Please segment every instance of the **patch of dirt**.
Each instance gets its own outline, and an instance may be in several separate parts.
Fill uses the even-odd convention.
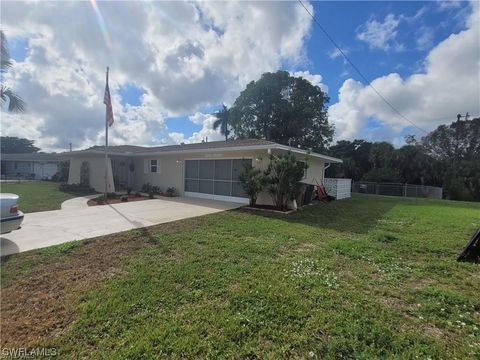
[[[305,253],[313,251],[316,247],[316,245],[312,243],[302,243],[301,245],[297,247],[294,251],[296,252]]]
[[[434,283],[432,279],[428,279],[424,278],[425,279],[415,279],[415,282],[412,282],[410,286],[408,286],[406,287],[417,291],[418,290],[422,290],[426,287],[431,285]]]
[[[107,279],[121,274],[128,259],[140,249],[155,245],[149,240],[149,235],[152,230],[163,227],[160,225],[149,229],[142,229],[141,233],[128,232],[102,237],[87,241],[84,245],[74,249],[71,253],[60,255],[58,260],[42,262],[42,253],[38,254],[38,263],[23,274],[14,277],[0,293],[1,301],[0,307],[1,315],[1,347],[34,347],[61,336],[67,327],[75,319],[75,307],[80,297],[88,291],[98,287]],[[174,224],[167,225],[172,228]],[[15,261],[14,258],[7,261]],[[175,225],[180,228],[179,224]]]
[[[388,306],[388,307],[403,311],[404,311],[410,307],[410,305],[406,302],[403,300],[397,298],[391,297],[385,297],[383,298],[382,299],[382,303]]]
[[[430,325],[425,325],[421,327],[423,333],[424,333],[428,336],[437,340],[438,340],[444,337],[445,335],[442,330],[437,327],[433,325],[429,324]]]

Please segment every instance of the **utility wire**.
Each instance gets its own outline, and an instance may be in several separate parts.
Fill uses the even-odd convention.
[[[307,8],[301,0],[297,0],[318,26],[325,35],[330,41],[338,50],[345,59],[353,68],[359,75],[368,86],[389,106],[395,113],[418,129],[425,133],[429,132],[418,126],[412,121],[405,116],[389,101],[377,90],[352,61],[344,52],[331,36],[329,34],[316,18]]]

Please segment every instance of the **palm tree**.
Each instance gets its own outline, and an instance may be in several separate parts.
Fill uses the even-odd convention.
[[[0,40],[1,44],[0,63],[1,82],[0,97],[2,102],[5,103],[8,97],[9,102],[8,111],[13,112],[21,112],[25,111],[25,102],[12,90],[8,87],[3,84],[3,75],[12,67],[12,63],[10,59],[8,48],[7,40],[3,32],[0,29]]]
[[[228,128],[229,116],[229,111],[227,107],[228,106],[223,105],[222,109],[214,114],[217,119],[214,123],[213,127],[215,130],[220,127],[220,133],[225,136],[225,140],[227,141],[230,132]]]

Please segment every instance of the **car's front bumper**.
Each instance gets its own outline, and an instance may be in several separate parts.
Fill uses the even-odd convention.
[[[4,218],[1,219],[0,232],[2,234],[10,232],[19,228],[24,218],[24,214],[20,211],[18,211],[17,215],[12,216]]]

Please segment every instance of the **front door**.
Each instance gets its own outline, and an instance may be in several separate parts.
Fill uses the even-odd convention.
[[[112,169],[115,187],[116,190],[122,190],[127,188],[128,184],[128,160],[122,160],[124,159],[120,160],[113,160],[112,163]]]

